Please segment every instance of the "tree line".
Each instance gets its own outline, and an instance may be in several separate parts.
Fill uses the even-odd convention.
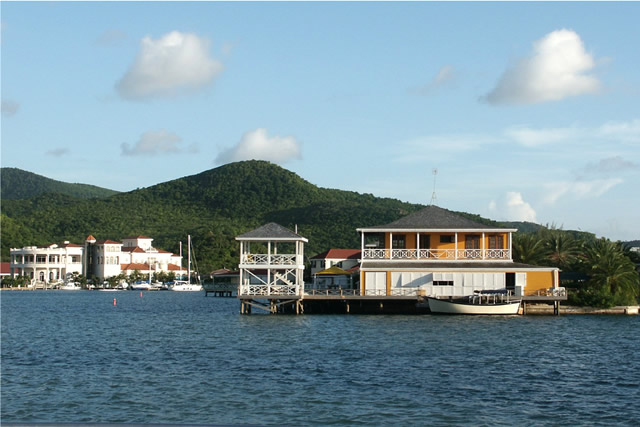
[[[601,307],[609,307],[623,305],[637,305],[640,294],[640,276],[638,270],[640,263],[640,257],[637,252],[630,251],[628,246],[620,242],[613,242],[605,238],[597,238],[593,235],[579,238],[574,237],[572,233],[551,227],[544,227],[533,233],[514,234],[513,243],[513,261],[527,264],[553,266],[561,269],[561,279],[568,273],[573,273],[571,279],[566,280],[561,284],[569,288],[569,303],[573,305]]]

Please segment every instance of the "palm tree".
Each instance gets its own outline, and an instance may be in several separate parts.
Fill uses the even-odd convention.
[[[588,287],[604,296],[610,297],[611,304],[630,305],[635,304],[639,293],[640,277],[633,262],[625,255],[621,245],[602,238],[595,241],[586,248],[585,262],[590,279],[588,283]]]
[[[570,234],[561,230],[554,229],[547,231],[545,238],[545,247],[548,252],[548,258],[551,262],[554,265],[561,268],[567,268],[577,260],[580,253],[580,245]]]
[[[538,235],[534,234],[526,233],[527,234],[515,235],[512,243],[513,251],[513,257],[514,261],[527,264],[538,265],[544,264],[547,258],[547,250],[542,239]]]

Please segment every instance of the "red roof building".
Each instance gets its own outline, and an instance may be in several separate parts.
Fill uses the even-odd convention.
[[[310,258],[311,264],[311,273],[312,275],[337,265],[344,270],[349,270],[360,264],[361,250],[359,249],[330,249]]]

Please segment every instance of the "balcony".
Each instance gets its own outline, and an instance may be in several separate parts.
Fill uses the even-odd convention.
[[[499,260],[497,261],[511,260],[511,251],[508,249],[411,249],[365,249],[363,252],[363,260],[390,260],[413,261],[474,261]]]
[[[295,254],[242,254],[240,264],[251,266],[295,266],[302,263]]]

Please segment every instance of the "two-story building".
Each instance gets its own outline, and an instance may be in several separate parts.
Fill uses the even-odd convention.
[[[24,276],[34,281],[45,282],[62,281],[69,275],[76,273],[81,274],[82,270],[83,247],[82,246],[65,241],[62,245],[54,244],[39,246],[29,246],[21,248],[10,248],[10,267],[11,277]]]
[[[542,291],[558,287],[558,269],[553,267],[541,267],[513,262],[512,254],[512,235],[517,229],[497,227],[480,223],[445,209],[433,205],[388,224],[357,229],[361,236],[362,260],[360,270],[361,294],[367,296],[419,295],[438,296],[471,296],[475,291],[498,290],[507,290],[516,295],[533,295]]]

